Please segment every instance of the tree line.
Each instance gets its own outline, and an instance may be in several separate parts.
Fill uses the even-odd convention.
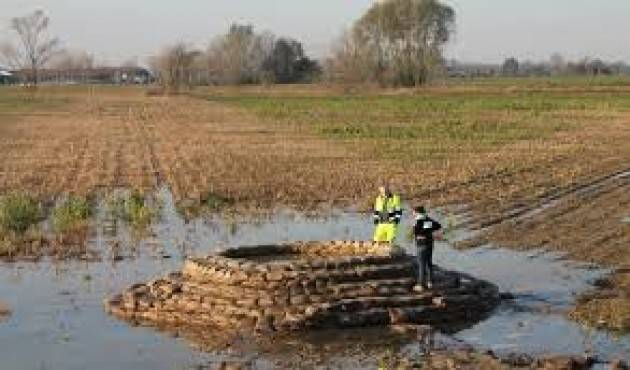
[[[301,41],[289,37],[277,36],[270,32],[258,32],[252,25],[234,24],[223,34],[212,39],[207,48],[200,49],[183,42],[165,47],[146,62],[157,82],[170,89],[180,89],[195,85],[212,85],[309,83],[322,80],[345,83],[366,83],[384,86],[417,86],[445,76],[486,75],[522,76],[540,75],[628,73],[630,68],[622,63],[608,63],[598,59],[586,59],[568,63],[557,53],[547,62],[535,63],[509,58],[501,65],[468,67],[445,61],[443,50],[454,34],[456,14],[453,8],[439,0],[382,0],[374,3],[337,41],[329,57],[320,61],[308,56]],[[28,70],[33,84],[38,82],[38,71],[44,68],[75,70],[87,70],[95,67],[95,60],[88,52],[62,49],[60,39],[49,34],[50,19],[40,10],[22,17],[15,17],[10,22],[9,28],[14,36],[12,41],[0,43],[0,62],[15,69]],[[124,67],[137,66],[137,62],[124,63]]]
[[[232,24],[226,33],[213,39],[207,50],[198,50],[182,42],[165,48],[148,62],[160,82],[167,87],[176,89],[189,85],[203,84],[236,85],[242,84],[309,83],[318,79],[322,72],[319,62],[307,56],[300,41],[286,37],[277,37],[269,32],[257,33],[252,25]]]
[[[512,57],[505,59],[500,69],[501,76],[560,76],[564,75],[585,76],[610,75],[626,74],[630,73],[630,65],[620,61],[614,62],[605,61],[600,58],[593,58],[585,57],[574,61],[566,60],[560,53],[555,53],[546,61],[537,62],[525,61],[520,61],[516,58]]]
[[[306,83],[326,78],[333,81],[375,83],[385,86],[413,86],[425,83],[443,66],[442,48],[449,40],[454,29],[455,13],[452,8],[436,0],[384,0],[374,4],[352,27],[340,40],[331,57],[321,63],[307,55],[301,42],[290,37],[277,37],[269,32],[257,32],[252,25],[233,24],[226,33],[214,38],[206,50],[199,50],[183,42],[166,47],[147,62],[158,80],[166,86],[178,89],[191,84],[239,84]],[[4,44],[0,51],[0,55],[6,63],[16,68],[29,69],[35,84],[40,68],[54,66],[61,68],[93,68],[94,60],[88,53],[62,51],[59,40],[48,33],[49,19],[41,10],[29,15],[13,18],[10,27],[19,42]]]

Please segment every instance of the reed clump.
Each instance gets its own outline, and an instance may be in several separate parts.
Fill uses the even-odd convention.
[[[53,210],[52,215],[52,221],[54,228],[57,233],[63,234],[87,227],[89,219],[93,212],[89,200],[84,197],[71,196]]]

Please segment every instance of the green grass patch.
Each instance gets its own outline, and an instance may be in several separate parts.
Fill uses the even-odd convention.
[[[142,229],[148,227],[160,214],[161,207],[158,205],[153,205],[145,195],[137,191],[133,191],[127,195],[110,200],[109,205],[110,212],[129,223],[135,228]]]
[[[52,221],[55,231],[62,234],[67,233],[87,225],[89,218],[93,212],[89,201],[85,198],[71,196],[53,210],[52,215]]]
[[[607,87],[630,86],[630,76],[626,75],[611,75],[609,76],[601,75],[599,76],[564,76],[542,77],[502,77],[459,79],[449,79],[448,83],[455,86],[462,85],[497,86],[545,87]]]
[[[441,146],[458,145],[475,146],[479,148],[490,145],[500,145],[516,141],[546,138],[560,131],[573,129],[580,126],[588,112],[609,113],[629,105],[630,94],[610,96],[564,96],[547,93],[541,94],[521,93],[514,95],[467,95],[455,94],[437,95],[306,97],[223,97],[210,99],[237,106],[252,112],[264,121],[285,125],[332,139],[422,141],[425,145],[433,143]]]
[[[42,214],[40,204],[33,198],[24,194],[14,194],[0,197],[0,233],[5,234],[22,235],[41,220]]]
[[[534,115],[562,111],[572,111],[576,112],[609,109],[616,109],[626,107],[630,98],[630,93],[583,95],[578,96],[547,93],[494,94],[490,95],[473,93],[467,94],[454,93],[449,95],[430,94],[424,95],[376,96],[302,97],[271,97],[267,96],[253,97],[249,96],[235,97],[211,97],[210,100],[231,104],[248,110],[260,117],[283,123],[303,124],[307,125],[328,123],[332,124],[356,121],[377,124],[389,124],[393,122],[408,122],[412,123],[427,120],[437,124],[443,123],[445,119],[474,119],[485,114],[501,112],[517,115],[522,114]]]
[[[31,91],[26,88],[6,87],[0,87],[0,112],[5,113],[25,113],[37,110],[43,110],[56,108],[70,101],[70,99],[59,94],[55,94],[43,91]]]

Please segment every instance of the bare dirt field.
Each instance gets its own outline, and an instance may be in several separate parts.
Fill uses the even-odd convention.
[[[203,205],[214,199],[241,211],[288,207],[311,210],[333,206],[367,208],[378,184],[391,183],[409,201],[440,205],[465,205],[469,213],[469,226],[484,230],[483,239],[514,248],[543,248],[564,252],[572,259],[593,262],[614,268],[617,273],[602,283],[602,290],[581,299],[574,315],[578,319],[622,330],[630,328],[629,289],[630,254],[627,250],[630,234],[629,178],[630,138],[630,87],[625,84],[587,84],[582,81],[563,84],[474,84],[436,87],[413,91],[340,91],[323,87],[208,89],[171,97],[148,97],[141,88],[86,87],[42,88],[35,97],[13,88],[0,89],[0,194],[21,191],[47,199],[66,193],[88,194],[97,190],[128,187],[149,191],[162,184],[170,187],[177,202]]]

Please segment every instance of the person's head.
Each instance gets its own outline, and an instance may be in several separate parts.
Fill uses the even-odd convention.
[[[427,215],[427,211],[425,207],[423,206],[416,206],[414,209],[414,214],[417,216],[425,216]]]
[[[384,185],[379,187],[379,195],[384,196],[384,197],[389,195],[390,194],[390,190],[388,186]]]

